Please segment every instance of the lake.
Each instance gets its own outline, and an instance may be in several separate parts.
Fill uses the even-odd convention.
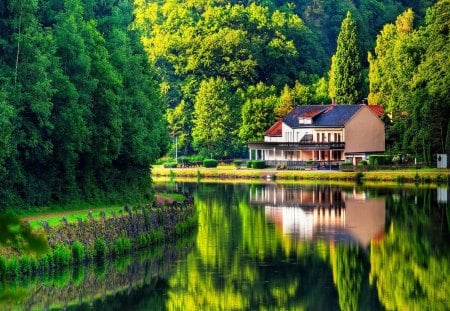
[[[103,266],[91,265],[77,270],[69,269],[61,273],[17,280],[3,280],[0,289],[0,310],[38,309],[95,310],[382,310],[387,309],[410,310],[450,310],[450,218],[449,191],[447,187],[420,188],[413,185],[390,188],[379,186],[312,184],[290,184],[172,183],[156,186],[194,193],[199,218],[199,228],[192,236],[188,236],[174,244],[169,244],[109,262]]]

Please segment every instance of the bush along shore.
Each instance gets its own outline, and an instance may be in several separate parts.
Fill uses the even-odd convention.
[[[25,252],[27,241],[22,241],[13,245],[0,248],[0,277],[14,277],[22,275],[32,275],[57,271],[71,265],[83,265],[93,262],[102,262],[109,258],[116,257],[166,241],[173,241],[196,228],[197,220],[192,197],[188,196],[182,203],[174,202],[169,206],[159,207],[147,205],[131,208],[127,205],[124,213],[114,214],[111,218],[101,217],[97,219],[91,217],[86,221],[80,220],[76,223],[66,223],[62,218],[62,226],[48,226],[44,220],[41,229],[34,230],[33,234],[44,238],[48,244],[48,250],[42,254]],[[30,226],[26,222],[21,226]]]

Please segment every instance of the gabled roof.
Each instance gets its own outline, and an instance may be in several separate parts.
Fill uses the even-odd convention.
[[[283,118],[283,122],[292,128],[307,127],[343,127],[347,121],[349,121],[364,105],[308,105],[306,106],[297,106],[287,115]],[[312,124],[299,124],[299,117],[304,117],[307,116],[313,118]]]
[[[265,133],[266,136],[282,136],[282,119],[279,119],[276,123],[271,126]]]
[[[374,104],[371,104],[367,106],[373,111],[371,112],[373,112],[379,117],[380,117],[384,114],[384,110],[382,106],[377,104],[373,105]]]

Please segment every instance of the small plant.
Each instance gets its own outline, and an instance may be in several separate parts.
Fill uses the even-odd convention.
[[[131,249],[131,241],[129,238],[123,237],[119,237],[114,243],[112,250],[115,255],[121,255],[125,253],[129,250]]]
[[[24,255],[26,256],[22,256],[19,260],[20,272],[24,275],[32,273],[31,260],[28,256]]]
[[[71,251],[67,245],[63,244],[57,244],[53,252],[54,256],[54,261],[57,266],[66,266],[70,264],[72,257]]]
[[[169,162],[171,163],[166,163],[162,166],[165,168],[177,168],[177,163],[175,162]]]
[[[353,169],[353,164],[350,162],[346,162],[341,164],[340,165],[340,170],[344,172],[351,172],[355,169]]]
[[[238,159],[237,159],[233,161],[234,166],[235,164],[236,169],[239,169],[241,166],[243,162],[242,160]]]
[[[365,160],[361,160],[358,164],[359,167],[364,167],[368,165],[368,162]]]
[[[266,161],[260,160],[255,160],[253,161],[252,162],[252,168],[257,169],[264,169],[266,167],[265,162]]]
[[[103,239],[99,238],[95,240],[94,249],[95,256],[97,260],[102,261],[106,258],[108,250],[107,247],[106,243]]]
[[[72,245],[72,256],[75,263],[81,263],[84,261],[85,253],[84,246],[81,242],[77,241],[75,241]]]
[[[214,168],[218,166],[218,161],[214,159],[204,159],[203,162],[203,166],[207,168]]]

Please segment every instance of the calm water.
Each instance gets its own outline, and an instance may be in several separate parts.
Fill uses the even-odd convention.
[[[432,189],[402,188],[394,189],[320,185],[265,185],[203,184],[173,184],[177,189],[194,192],[199,218],[199,228],[193,237],[187,237],[176,245],[170,245],[108,263],[104,267],[92,266],[51,276],[3,282],[0,288],[0,310],[38,309],[99,310],[381,310],[388,309],[411,310],[450,310],[450,244],[449,235],[450,215],[449,194],[447,188]]]

